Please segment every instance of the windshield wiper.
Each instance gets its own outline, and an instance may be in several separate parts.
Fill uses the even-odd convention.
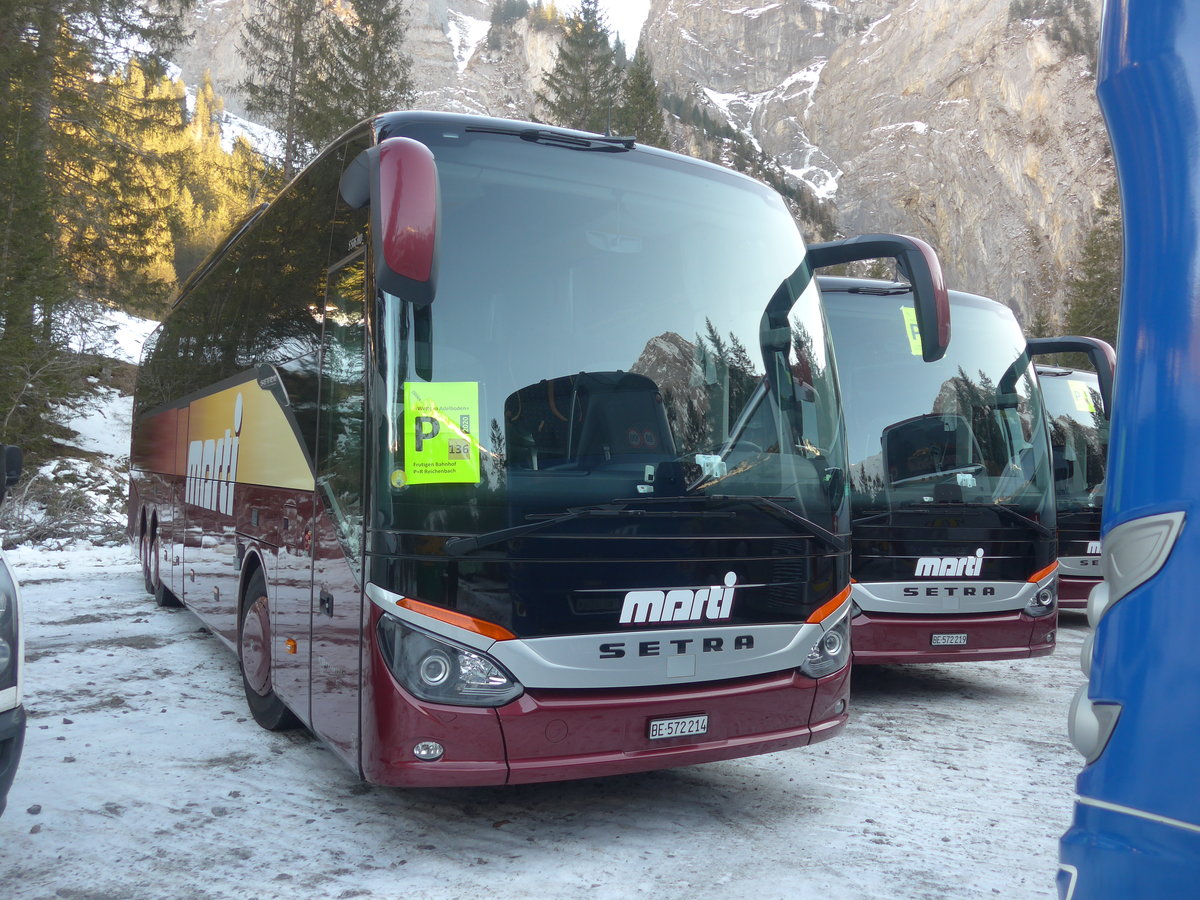
[[[551,144],[572,149],[608,152],[623,152],[634,149],[635,138],[631,137],[593,135],[587,136],[570,135],[542,129],[527,129],[519,133],[522,140],[538,143]]]
[[[548,515],[526,523],[473,536],[454,537],[447,540],[443,548],[448,556],[462,556],[509,539],[567,522],[585,518],[617,517],[666,518],[705,517],[712,518],[734,518],[737,512],[706,509],[689,511],[639,508],[652,505],[703,502],[706,506],[712,503],[726,503],[747,504],[774,513],[793,526],[798,525],[809,535],[822,541],[835,550],[841,552],[849,548],[848,540],[782,505],[778,501],[793,499],[788,497],[771,497],[748,495],[696,495],[683,497],[641,498],[604,505],[571,508],[561,515]],[[639,507],[629,506],[635,502]]]
[[[895,511],[890,509],[881,511],[872,511],[865,515],[852,519],[852,527],[866,524],[878,520],[890,518]]]
[[[774,497],[750,495],[707,495],[714,501],[741,502],[759,506],[765,510],[774,512],[790,524],[801,526],[806,533],[819,539],[835,551],[842,552],[850,549],[847,537],[836,534],[804,516],[783,505],[778,501],[794,499],[789,497]]]
[[[907,284],[897,283],[891,285],[884,285],[867,287],[865,286],[853,286],[845,290],[847,293],[884,296],[912,293],[912,286]]]
[[[611,505],[569,508],[564,514],[539,516],[534,521],[473,536],[454,537],[447,540],[443,548],[447,555],[462,556],[491,545],[506,541],[512,538],[567,522],[585,518],[620,517],[654,517],[677,518],[682,514],[672,511],[640,509]],[[721,513],[707,512],[700,515],[734,518],[734,513]]]
[[[550,129],[514,129],[473,127],[466,130],[470,132],[496,134],[514,136],[529,142],[544,144],[585,151],[612,152],[626,152],[634,149],[636,137],[563,133]]]
[[[796,498],[787,496],[742,495],[738,494],[692,494],[683,496],[645,497],[630,501],[645,506],[660,504],[699,503],[709,506],[716,504],[737,504],[748,505],[775,514],[790,524],[800,526],[805,533],[822,541],[836,551],[846,551],[849,547],[847,536],[841,536],[781,504]],[[657,514],[678,517],[692,515],[721,516],[731,517],[737,514],[732,512],[722,513],[711,510],[703,510],[699,512],[684,512],[680,511],[662,512]]]
[[[1002,517],[1026,526],[1034,530],[1041,535],[1047,537],[1052,537],[1054,532],[1042,524],[1015,510],[1004,505],[974,501],[950,502],[932,502],[910,501],[897,505],[896,510],[912,510],[916,509],[942,511],[953,511],[965,508],[974,509],[984,509],[994,511]],[[862,524],[863,520],[856,520],[855,524]]]

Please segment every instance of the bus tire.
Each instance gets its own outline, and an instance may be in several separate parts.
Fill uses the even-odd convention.
[[[272,676],[270,613],[266,579],[261,569],[256,569],[248,582],[241,602],[238,653],[248,707],[255,721],[267,731],[281,731],[298,727],[300,723],[294,714],[273,691]]]
[[[147,581],[152,585],[151,589],[157,606],[164,608],[179,608],[183,605],[173,592],[162,581],[160,568],[161,562],[161,548],[157,532],[150,538]]]
[[[155,595],[155,584],[152,577],[151,562],[151,543],[148,533],[142,532],[139,542],[139,555],[142,565],[145,589],[148,594]]]

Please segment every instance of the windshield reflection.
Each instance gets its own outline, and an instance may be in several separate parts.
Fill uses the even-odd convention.
[[[432,306],[418,311],[387,295],[381,296],[381,381],[388,399],[378,429],[382,446],[378,527],[477,535],[616,501],[658,502],[712,494],[769,497],[830,532],[844,532],[841,410],[819,297],[804,264],[804,244],[780,197],[756,182],[719,169],[647,152],[587,154],[498,134],[425,134],[438,160],[443,206],[438,296]],[[582,530],[595,516],[569,519]]]
[[[835,281],[825,292],[845,392],[852,500],[856,519],[894,508],[941,504],[1003,505],[1042,520],[1050,502],[1050,474],[1044,417],[1022,335],[1012,314],[997,303],[951,291],[954,336],[945,359],[925,364],[911,332],[911,293],[859,294],[842,292]]]

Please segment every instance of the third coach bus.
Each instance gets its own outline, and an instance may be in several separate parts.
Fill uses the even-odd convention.
[[[1103,365],[1099,372],[1039,363],[1037,369],[1049,421],[1053,456],[1059,544],[1059,602],[1062,609],[1080,610],[1085,609],[1090,591],[1100,579],[1100,530],[1106,484],[1113,351],[1106,342],[1095,341]],[[1030,341],[1031,347],[1051,343],[1046,340]]]
[[[632,772],[792,748],[834,736],[846,723],[849,682],[849,526],[841,402],[821,304],[800,234],[779,195],[745,176],[627,140],[497,119],[410,112],[382,115],[349,132],[243,226],[186,282],[171,313],[146,345],[136,396],[129,529],[143,556],[147,585],[165,605],[182,601],[237,652],[253,717],[271,730],[302,722],[368,781],[399,785],[502,784]],[[931,353],[944,334],[934,289],[918,303]],[[900,241],[894,251],[927,276],[937,262]]]
[[[856,663],[938,662],[1024,658],[1054,651],[1057,620],[1055,497],[1046,419],[1030,352],[1013,313],[1000,303],[969,293],[949,291],[954,338],[943,358],[930,362],[923,359],[912,284],[821,276],[820,284],[841,373],[846,412],[853,541],[853,654]],[[872,239],[864,237],[810,247],[810,260],[817,266],[843,262],[848,251],[859,256]],[[1065,345],[1090,352],[1087,341]]]

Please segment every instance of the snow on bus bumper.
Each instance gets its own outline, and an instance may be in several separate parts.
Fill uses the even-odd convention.
[[[1058,582],[1058,601],[1060,609],[1075,610],[1081,611],[1086,610],[1088,598],[1091,590],[1102,579],[1096,578],[1076,577],[1060,574]]]
[[[1057,626],[1057,614],[1034,618],[1019,610],[1005,612],[962,615],[891,615],[862,611],[852,621],[853,660],[857,664],[885,664],[1004,660],[1048,655],[1054,651]]]
[[[363,774],[368,781],[382,785],[440,787],[529,783],[606,776],[716,761],[800,747],[835,736],[848,722],[849,665],[828,676],[815,680],[793,671],[682,690],[655,689],[614,691],[527,691],[518,699],[498,709],[456,707],[419,702],[391,680],[375,682],[389,685],[388,696],[374,706],[380,714],[364,731]],[[649,722],[684,717],[707,715],[706,732],[698,735],[651,740]],[[414,759],[413,749],[422,742],[438,742],[445,754],[435,762]]]

